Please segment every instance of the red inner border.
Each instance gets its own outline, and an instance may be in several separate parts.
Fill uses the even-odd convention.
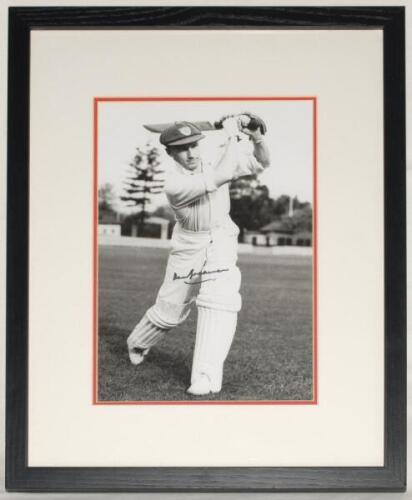
[[[93,355],[92,398],[92,405],[318,405],[318,293],[317,284],[318,270],[317,247],[317,216],[318,210],[317,187],[317,143],[318,139],[317,120],[317,98],[312,96],[305,97],[143,97],[139,98],[133,97],[101,97],[93,99],[93,234],[92,238],[93,250],[92,277],[93,289],[92,294],[93,316],[92,320],[93,334],[93,342],[92,351]],[[98,361],[97,357],[98,343],[98,303],[97,299],[98,287],[98,171],[98,103],[103,102],[149,102],[151,101],[163,101],[167,102],[180,101],[312,101],[313,105],[313,254],[312,258],[313,268],[313,297],[312,340],[313,344],[312,359],[313,383],[313,400],[303,400],[241,401],[126,401],[98,401]]]

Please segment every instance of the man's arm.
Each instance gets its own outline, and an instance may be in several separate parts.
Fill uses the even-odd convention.
[[[216,165],[214,169],[213,175],[214,181],[217,187],[219,187],[224,184],[230,182],[234,177],[238,162],[237,157],[237,140],[234,135],[229,137],[227,143],[225,144],[225,148],[223,153]]]
[[[222,128],[226,131],[228,138],[223,155],[215,167],[215,182],[218,187],[237,178],[247,175],[253,175],[260,174],[264,170],[270,166],[270,156],[269,149],[264,139],[264,134],[266,131],[266,126],[262,120],[255,115],[246,115],[226,117],[221,120]],[[240,132],[248,136],[253,144],[253,153],[245,153],[239,146],[238,139]],[[251,129],[247,126],[253,125]]]
[[[262,120],[258,116],[244,114],[240,116],[239,123],[240,131],[249,137],[253,144],[253,154],[258,162],[259,162],[264,169],[268,168],[270,165],[270,155],[269,150],[264,138],[264,134],[266,131],[266,126]],[[249,128],[250,124],[253,119],[258,127],[256,128]]]
[[[270,155],[268,147],[262,135],[262,138],[257,140],[252,138],[253,148],[253,154],[257,160],[262,166],[265,169],[270,166]]]
[[[165,191],[171,205],[177,208],[186,206],[207,193],[212,192],[221,186],[243,175],[258,174],[270,165],[269,150],[265,142],[261,127],[254,130],[246,128],[250,121],[249,115],[243,115],[239,117],[229,117],[223,120],[223,127],[228,136],[223,153],[213,171],[188,176],[176,175],[166,181]],[[238,137],[239,131],[248,135],[253,143],[253,155],[245,156],[239,154]]]
[[[167,177],[165,187],[165,193],[171,205],[176,208],[181,208],[190,204],[207,193],[212,192],[224,184],[230,182],[235,176],[236,169],[238,168],[238,157],[237,140],[235,135],[229,137],[222,154],[214,169],[210,170],[206,170],[202,173],[190,175],[185,175],[174,173]],[[236,125],[237,132],[239,130]]]

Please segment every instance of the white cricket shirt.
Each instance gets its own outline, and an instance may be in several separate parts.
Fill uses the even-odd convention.
[[[202,165],[202,171],[195,173],[187,170],[179,164],[175,163],[166,175],[165,192],[171,206],[175,213],[176,219],[182,228],[191,231],[209,231],[222,225],[229,217],[230,206],[229,189],[229,184],[227,183],[217,188],[214,182],[213,166]],[[237,164],[235,168],[233,179],[248,175],[261,173],[264,169],[252,153],[243,150],[239,147],[237,153]]]

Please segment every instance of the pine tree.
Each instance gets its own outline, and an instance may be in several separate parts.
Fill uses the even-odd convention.
[[[151,202],[153,195],[159,194],[163,191],[164,185],[164,171],[161,166],[160,157],[160,150],[149,142],[145,146],[136,148],[136,153],[131,163],[129,163],[130,169],[129,176],[126,178],[124,191],[125,195],[121,196],[121,200],[128,202],[128,206],[134,206],[137,208],[136,215],[137,213],[138,234],[141,234],[146,220],[148,216],[147,207]]]

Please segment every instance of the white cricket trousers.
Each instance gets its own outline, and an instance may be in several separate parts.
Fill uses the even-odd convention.
[[[160,288],[154,305],[147,311],[145,316],[134,330],[133,341],[135,347],[144,348],[151,347],[162,337],[165,332],[183,322],[189,314],[192,305],[195,301],[198,308],[198,319],[191,380],[193,384],[199,374],[205,373],[217,386],[221,385],[224,362],[231,346],[236,327],[237,314],[241,307],[240,287],[241,277],[237,264],[237,238],[239,230],[231,220],[227,219],[221,226],[210,231],[200,232],[188,231],[176,224],[172,239],[172,248],[169,257],[163,283]],[[148,319],[152,326],[148,331]]]

